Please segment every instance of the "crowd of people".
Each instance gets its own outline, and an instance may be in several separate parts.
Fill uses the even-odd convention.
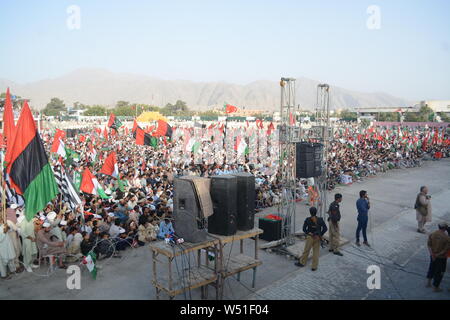
[[[165,238],[175,232],[172,217],[173,210],[174,180],[177,176],[194,175],[205,177],[241,172],[250,172],[256,177],[256,207],[260,209],[278,204],[283,196],[279,164],[277,129],[267,133],[253,128],[249,130],[247,125],[224,128],[218,125],[199,128],[187,123],[175,123],[172,138],[160,137],[157,146],[137,145],[131,129],[105,130],[92,128],[74,137],[63,138],[67,152],[66,158],[49,151],[53,142],[54,132],[44,129],[41,134],[53,168],[63,167],[78,191],[77,181],[87,167],[95,176],[105,193],[96,195],[80,192],[81,203],[73,209],[60,194],[30,221],[24,218],[23,201],[18,195],[8,200],[7,221],[0,230],[1,278],[8,277],[8,273],[24,269],[31,273],[43,259],[57,258],[59,267],[66,268],[65,262],[75,261],[93,251],[99,259],[119,257],[122,250],[138,247],[155,240]],[[438,153],[443,157],[449,157],[449,138],[445,131],[437,131],[429,128],[393,130],[369,128],[364,130],[356,126],[346,125],[336,130],[328,150],[328,186],[331,190],[345,178],[352,180],[358,179],[394,168],[414,166],[420,164],[420,159],[427,154],[433,157]],[[106,158],[113,150],[117,154],[118,176],[114,177],[99,173]],[[296,198],[306,198],[314,182],[309,179],[299,179]],[[245,141],[246,149],[235,146],[233,141],[237,136]],[[259,135],[265,135],[264,140],[260,140]],[[191,142],[195,138],[197,143]]]

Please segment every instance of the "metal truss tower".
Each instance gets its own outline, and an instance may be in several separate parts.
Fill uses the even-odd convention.
[[[280,118],[281,118],[279,139],[280,173],[282,188],[281,202],[278,206],[278,213],[283,218],[282,225],[282,239],[285,239],[284,246],[292,245],[295,241],[294,232],[295,234],[295,213],[296,209],[295,196],[296,191],[295,160],[296,155],[295,144],[299,138],[299,128],[295,126],[295,115],[296,79],[290,78],[281,78],[280,84],[281,90]]]
[[[332,129],[330,125],[330,110],[329,106],[330,102],[330,88],[328,84],[319,84],[317,88],[317,100],[315,114],[315,124],[307,138],[323,144],[323,160],[322,166],[323,170],[321,176],[315,179],[319,194],[318,211],[318,216],[325,217],[328,208],[327,189],[327,162],[329,142],[332,137]]]

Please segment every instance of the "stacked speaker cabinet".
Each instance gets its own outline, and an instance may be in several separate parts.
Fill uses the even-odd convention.
[[[237,228],[236,213],[237,203],[237,177],[230,175],[211,176],[211,185],[210,190],[213,207],[213,214],[208,219],[208,232],[215,234],[227,236],[236,234]]]
[[[323,145],[319,143],[313,143],[301,142],[296,144],[296,178],[302,178],[317,177],[322,174],[322,165]]]
[[[207,237],[206,222],[207,217],[212,214],[212,204],[209,191],[210,189],[210,179],[192,176],[186,176],[174,179],[174,208],[173,212],[174,220],[174,228],[177,235],[186,241],[194,243],[206,241]]]
[[[255,202],[255,178],[252,174],[246,173],[241,173],[237,174],[233,174],[237,179],[237,230],[247,231],[254,228]]]

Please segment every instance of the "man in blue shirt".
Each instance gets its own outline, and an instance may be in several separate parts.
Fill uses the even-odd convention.
[[[356,201],[356,205],[358,213],[357,219],[358,223],[356,233],[356,245],[360,247],[360,232],[362,231],[363,236],[364,240],[363,244],[369,247],[370,246],[367,240],[367,235],[366,233],[368,221],[368,212],[370,208],[370,204],[368,196],[366,190],[361,190],[359,194],[360,194],[360,198]]]

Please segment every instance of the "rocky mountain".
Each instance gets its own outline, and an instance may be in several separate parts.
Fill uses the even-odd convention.
[[[3,93],[8,85],[12,93],[30,99],[31,105],[37,109],[43,109],[53,96],[63,99],[68,106],[77,101],[89,105],[96,104],[114,106],[117,101],[122,100],[134,103],[144,103],[162,106],[168,103],[174,103],[179,99],[187,102],[188,106],[193,109],[202,110],[223,106],[224,102],[248,109],[275,111],[279,109],[280,93],[279,81],[270,81],[262,80],[243,85],[221,82],[197,82],[181,80],[164,80],[141,75],[122,73],[116,73],[101,69],[80,69],[57,78],[38,81],[25,84],[20,84],[0,79],[0,89]],[[359,107],[397,106],[402,107],[410,105],[411,101],[395,97],[385,93],[368,93],[358,92],[336,87],[330,84],[331,107],[337,109]],[[301,108],[312,109],[316,103],[316,90],[318,81],[300,77],[296,80],[296,103],[300,104]]]

